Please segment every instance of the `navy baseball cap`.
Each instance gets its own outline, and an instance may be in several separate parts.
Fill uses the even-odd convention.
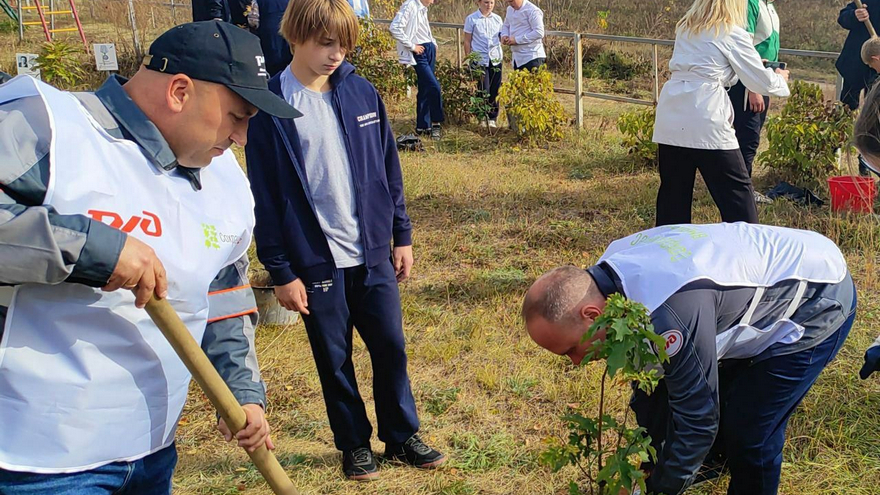
[[[158,37],[150,46],[149,53],[144,60],[145,67],[151,70],[171,74],[184,74],[195,79],[224,85],[260,110],[280,118],[295,118],[303,115],[277,95],[268,89],[268,74],[259,38],[232,24],[211,20],[184,24],[173,27]]]

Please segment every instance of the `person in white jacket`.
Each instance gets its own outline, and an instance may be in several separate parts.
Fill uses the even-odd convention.
[[[393,19],[389,28],[390,33],[397,43],[397,50],[400,63],[415,67],[418,87],[416,129],[417,134],[430,134],[433,139],[439,139],[441,135],[441,123],[445,121],[441,88],[434,72],[436,59],[437,44],[432,34],[427,13],[428,7],[436,0],[406,0]]]
[[[740,80],[751,92],[767,96],[788,97],[788,71],[766,69],[753,44],[751,35],[743,28],[746,18],[746,3],[742,0],[696,0],[678,24],[673,55],[669,64],[672,75],[661,91],[656,111],[653,141],[659,144],[658,158],[661,181],[657,199],[656,225],[691,223],[691,209],[696,169],[700,170],[724,222],[744,221],[757,224],[758,218],[751,179],[741,154],[733,125],[734,111],[725,89]]]

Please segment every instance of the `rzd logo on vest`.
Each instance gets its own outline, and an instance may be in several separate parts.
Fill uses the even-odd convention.
[[[113,212],[97,210],[89,210],[87,213],[94,219],[126,233],[131,233],[138,228],[146,235],[156,237],[161,237],[162,233],[162,228],[160,220],[155,214],[145,211],[142,212],[143,216],[134,215],[126,220],[120,215]]]

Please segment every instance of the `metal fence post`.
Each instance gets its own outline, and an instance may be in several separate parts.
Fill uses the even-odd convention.
[[[577,129],[582,129],[584,117],[583,104],[583,51],[580,33],[575,33],[573,41],[574,43],[574,48],[575,94],[575,121]]]
[[[170,0],[170,4],[172,20],[172,24],[176,24],[176,9],[175,0]]]
[[[456,27],[456,41],[457,63],[457,67],[461,67],[463,63],[462,42],[462,28]]]
[[[659,78],[659,63],[658,46],[656,43],[652,43],[652,53],[653,75],[653,102],[655,106],[658,102],[659,98],[660,87]]]
[[[22,4],[23,0],[17,0],[17,13],[19,24],[19,41],[22,42],[24,33],[24,24]]]

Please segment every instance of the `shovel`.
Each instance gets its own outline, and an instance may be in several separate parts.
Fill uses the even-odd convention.
[[[230,429],[235,434],[246,426],[246,415],[228,387],[167,300],[158,299],[153,294],[145,308],[150,317],[163,334]],[[291,481],[272,452],[263,444],[253,452],[247,452],[257,468],[276,495],[299,495]]]
[[[870,19],[866,19],[864,23],[868,31],[871,38],[877,37],[877,34]],[[861,0],[855,0],[855,4],[858,9],[862,9],[865,8]]]

